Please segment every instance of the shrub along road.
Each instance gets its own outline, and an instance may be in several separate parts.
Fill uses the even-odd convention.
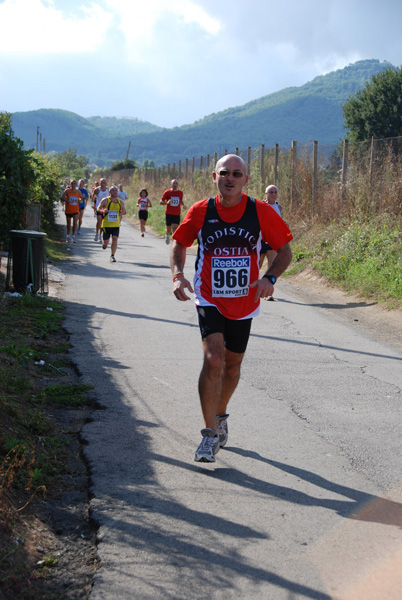
[[[361,331],[355,319],[335,318],[346,307],[328,304],[328,299],[305,302],[302,291],[283,280],[276,286],[276,302],[262,302],[262,315],[255,319],[240,384],[230,405],[229,445],[218,453],[215,465],[201,465],[192,461],[202,428],[196,388],[202,355],[194,303],[180,303],[172,296],[168,253],[164,240],[148,235],[143,239],[136,228],[124,222],[115,264],[93,239],[94,218],[87,213],[79,242],[71,247],[71,259],[62,268],[67,275],[62,295],[66,305],[66,327],[73,343],[72,355],[86,383],[94,386],[101,409],[82,430],[92,481],[91,514],[98,524],[100,567],[96,574],[90,600],[143,598],[164,599],[236,598],[398,600],[402,586],[402,479],[400,465],[400,410],[402,379],[402,350]],[[185,271],[190,278],[194,267],[194,257],[189,255]],[[349,309],[363,309],[371,303],[349,301]]]

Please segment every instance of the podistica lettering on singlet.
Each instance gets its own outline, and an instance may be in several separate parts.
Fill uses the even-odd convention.
[[[251,243],[255,243],[256,241],[254,236],[248,231],[243,228],[233,226],[235,227],[225,227],[222,229],[218,229],[212,233],[214,235],[208,235],[206,242],[211,245],[217,240],[225,236],[237,236],[243,238],[247,240]]]

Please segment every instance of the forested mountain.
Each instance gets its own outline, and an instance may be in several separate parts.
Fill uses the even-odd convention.
[[[286,88],[243,105],[212,114],[192,124],[168,129],[134,119],[110,117],[91,117],[86,119],[68,111],[51,109],[14,113],[12,122],[15,134],[23,140],[26,147],[35,148],[37,125],[46,141],[46,151],[62,151],[69,148],[77,150],[78,154],[87,156],[90,162],[101,166],[125,158],[130,141],[130,157],[141,165],[144,159],[152,160],[159,165],[217,152],[221,153],[226,149],[257,147],[262,143],[268,148],[277,143],[281,146],[289,146],[293,139],[302,144],[315,140],[324,145],[336,144],[344,136],[342,106],[349,96],[358,90],[377,73],[392,64],[372,59],[359,61],[347,67],[316,78],[302,86]]]
[[[163,128],[135,118],[128,118],[106,117],[94,116],[87,119],[90,123],[100,128],[107,130],[116,135],[124,135],[124,136],[163,130]]]

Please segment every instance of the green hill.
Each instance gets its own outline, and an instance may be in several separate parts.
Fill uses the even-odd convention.
[[[286,88],[243,105],[212,114],[192,124],[168,129],[134,119],[110,117],[91,117],[86,119],[68,111],[48,109],[13,114],[13,126],[15,134],[23,140],[26,147],[35,147],[37,125],[46,141],[46,151],[61,151],[71,148],[77,149],[78,154],[87,156],[90,162],[102,166],[125,157],[130,140],[131,142],[130,156],[140,164],[146,159],[153,160],[159,165],[217,152],[221,153],[226,149],[257,147],[263,143],[267,148],[276,145],[289,146],[293,139],[300,145],[316,139],[322,145],[337,144],[344,136],[342,106],[349,96],[358,90],[377,73],[392,64],[372,59],[359,61],[347,67],[316,78],[302,86]]]
[[[145,122],[135,118],[128,118],[106,117],[94,116],[87,119],[92,124],[100,128],[108,131],[115,135],[134,135],[140,133],[144,133],[163,130],[164,129],[148,122]]]

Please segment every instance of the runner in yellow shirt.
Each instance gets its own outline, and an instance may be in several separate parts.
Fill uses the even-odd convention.
[[[116,262],[115,256],[117,248],[121,219],[126,213],[125,204],[118,199],[118,187],[113,185],[109,190],[110,195],[102,200],[97,210],[103,214],[102,226],[103,234],[103,243],[102,247],[105,251],[108,245],[110,237],[112,236],[111,253],[110,262]]]

